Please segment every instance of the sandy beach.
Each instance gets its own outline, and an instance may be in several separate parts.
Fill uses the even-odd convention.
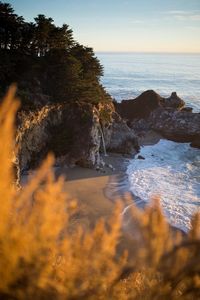
[[[117,200],[123,200],[128,193],[137,203],[142,201],[129,192],[129,182],[126,174],[126,170],[130,160],[134,158],[134,156],[124,156],[120,154],[112,153],[108,153],[108,156],[103,157],[105,164],[104,168],[99,170],[93,169],[83,168],[76,166],[72,168],[67,168],[65,167],[56,169],[56,174],[57,176],[61,175],[65,177],[64,189],[70,197],[75,199],[78,201],[79,211],[77,218],[77,222],[89,227],[93,227],[96,222],[99,218],[106,218],[111,215]],[[143,146],[158,143],[160,136],[153,132],[149,132],[147,135],[143,135],[140,139],[140,145]],[[143,203],[139,203],[141,207]]]
[[[125,172],[129,159],[119,154],[108,153],[108,156],[104,157],[105,167],[101,170],[82,168],[77,166],[73,168],[59,168],[55,171],[57,176],[61,175],[65,177],[64,190],[68,193],[69,197],[78,200],[79,212],[76,217],[76,221],[86,227],[93,227],[97,220],[101,218],[106,218],[111,215],[117,200],[122,198],[128,191],[128,181]]]
[[[74,199],[78,202],[79,212],[76,217],[75,222],[81,224],[86,228],[91,228],[101,218],[108,218],[112,213],[117,200],[123,201],[128,194],[140,208],[144,207],[144,202],[131,193],[129,187],[129,181],[126,172],[129,163],[134,157],[134,155],[125,155],[114,153],[108,153],[108,156],[102,156],[103,160],[105,163],[104,167],[99,169],[94,169],[84,168],[77,166],[71,167],[63,165],[63,167],[60,166],[54,167],[56,177],[62,176],[65,178],[64,185],[64,190],[68,195],[70,199]],[[161,137],[156,132],[150,132],[146,133],[142,133],[139,139],[140,146],[142,147],[146,145],[152,145],[157,143]],[[22,186],[26,183],[29,175],[34,174],[34,171],[30,171],[26,175],[24,174],[21,181]],[[137,159],[137,153],[134,158],[136,159]]]

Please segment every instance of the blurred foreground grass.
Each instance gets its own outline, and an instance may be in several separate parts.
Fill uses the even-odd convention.
[[[74,218],[78,211],[76,200],[71,200],[69,196],[63,192],[63,178],[56,180],[52,171],[53,157],[49,155],[36,174],[22,190],[17,189],[14,184],[14,175],[12,159],[14,148],[14,129],[15,117],[19,104],[15,97],[15,89],[11,87],[0,108],[0,197],[1,201],[0,214],[0,299],[22,299],[26,300],[39,299],[112,299],[200,299],[200,217],[198,213],[193,217],[191,230],[186,236],[171,230],[162,213],[158,201],[154,201],[152,205],[140,212],[135,206],[130,212],[125,226],[120,213],[123,204],[117,204],[115,210],[109,220],[98,220],[94,229],[86,232],[80,225],[72,226]]]

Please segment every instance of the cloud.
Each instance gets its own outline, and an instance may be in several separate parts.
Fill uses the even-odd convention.
[[[175,15],[181,14],[182,15],[186,15],[191,13],[192,12],[181,10],[170,10],[172,11],[167,11],[166,14]]]
[[[200,29],[200,27],[198,26],[185,26],[185,28],[193,31],[199,31]]]
[[[166,12],[166,14],[171,16],[175,19],[179,21],[200,21],[200,10],[189,11],[177,10],[174,10]]]
[[[200,21],[200,14],[196,14],[192,15],[175,15],[175,19],[181,21],[189,20],[192,21]]]
[[[134,24],[144,24],[144,21],[142,20],[131,20],[131,23]]]

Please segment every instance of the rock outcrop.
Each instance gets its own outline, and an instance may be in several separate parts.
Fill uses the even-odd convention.
[[[177,109],[181,109],[184,108],[185,104],[185,102],[179,97],[178,97],[176,92],[172,92],[171,96],[167,98],[165,98],[162,106],[169,108]]]
[[[177,96],[176,92],[172,92],[171,96],[167,98],[162,97],[154,91],[152,90],[148,90],[144,92],[141,95],[134,99],[127,100],[123,100],[121,103],[115,103],[116,110],[120,115],[123,118],[128,120],[139,119],[145,119],[149,117],[151,113],[161,107],[177,109],[178,110],[183,109],[185,105],[185,103],[182,99]]]
[[[138,147],[137,139],[134,133],[121,118],[116,112],[112,102],[98,105],[98,106],[83,102],[76,102],[72,104],[65,103],[61,104],[46,105],[39,110],[34,112],[21,112],[18,116],[18,122],[16,140],[18,147],[17,163],[21,172],[30,168],[34,168],[44,159],[48,152],[53,152],[57,160],[68,165],[72,165],[76,164],[85,167],[91,168],[101,164],[102,158],[99,152],[103,152],[103,141],[107,150],[122,153],[133,153]]]
[[[199,146],[197,140],[200,140],[200,113],[196,113],[188,112],[180,110],[168,109],[160,108],[153,112],[150,117],[148,121],[151,128],[156,131],[160,133],[165,137],[171,140],[179,142],[189,142],[193,145]]]
[[[100,142],[99,129],[98,130],[99,122],[98,113],[94,109],[92,105],[86,103],[82,104],[78,103],[74,103],[73,105],[63,104],[45,106],[40,110],[36,112],[27,114],[23,113],[20,118],[20,124],[18,127],[16,140],[19,147],[19,151],[18,158],[21,171],[25,169],[33,168],[39,164],[50,151],[54,153],[56,157],[61,157],[69,164],[78,163],[85,166],[91,166],[99,163],[100,158],[99,153]]]
[[[143,93],[139,96],[137,98],[128,100],[124,100],[120,103],[115,103],[116,110],[122,118],[129,120],[138,119],[148,118],[148,117],[152,111],[160,107],[161,107],[164,102],[164,98],[163,98],[155,92],[152,90],[148,90]]]
[[[193,113],[191,108],[185,107],[185,102],[181,98],[180,99],[174,91],[169,98],[163,98],[153,91],[146,91],[136,98],[136,99],[124,101],[121,103],[116,104],[116,108],[119,113],[122,117],[126,118],[128,125],[138,134],[149,130],[153,130],[160,133],[164,137],[171,140],[179,142],[190,142],[192,146],[200,148],[200,113]]]
[[[106,138],[106,147],[108,151],[117,153],[128,154],[135,154],[139,149],[138,140],[134,131],[129,128],[125,120],[124,120],[116,113],[114,113],[113,117],[113,121],[109,129],[107,129]],[[109,133],[109,137],[108,139],[108,135]]]

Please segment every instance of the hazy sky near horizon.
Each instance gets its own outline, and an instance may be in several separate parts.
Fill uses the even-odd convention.
[[[101,0],[30,0],[9,0],[1,2],[7,2],[11,4],[19,15],[23,15],[27,21],[32,21],[37,14],[44,14],[53,18],[56,24],[60,25],[67,22],[73,30],[75,39],[86,46],[91,46],[96,51],[109,51],[164,52],[200,52],[200,0]]]

